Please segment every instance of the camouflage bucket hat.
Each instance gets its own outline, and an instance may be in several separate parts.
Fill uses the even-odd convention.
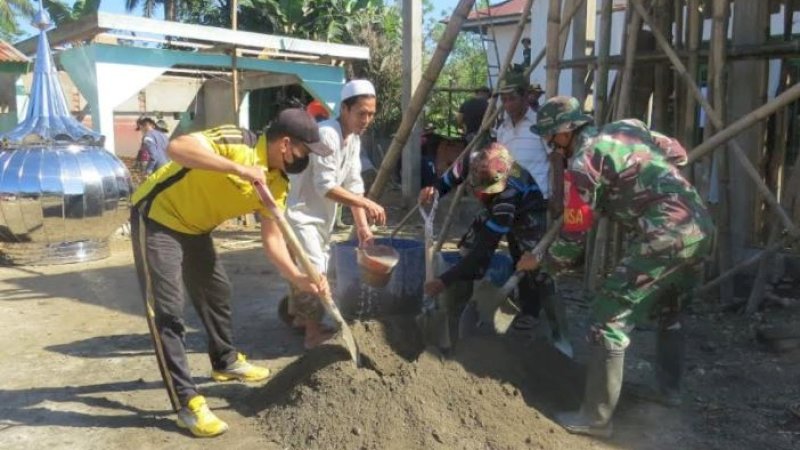
[[[498,94],[509,93],[513,92],[516,90],[520,90],[526,91],[530,83],[528,78],[522,72],[510,71],[503,76],[503,87],[499,89]]]
[[[587,115],[582,112],[580,103],[573,97],[557,96],[550,99],[543,105],[539,109],[537,113],[537,123],[530,128],[532,132],[537,134],[542,137],[551,135],[562,132],[568,132],[593,121],[592,117]]]
[[[471,156],[470,165],[469,181],[471,186],[476,193],[491,194],[495,194],[501,192],[505,189],[507,183],[508,177],[514,163],[514,160],[509,151],[503,146],[497,143],[493,143],[476,152]]]

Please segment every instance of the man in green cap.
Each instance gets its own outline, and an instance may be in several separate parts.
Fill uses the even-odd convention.
[[[557,414],[555,419],[571,433],[605,436],[611,435],[611,419],[622,385],[624,353],[630,342],[629,334],[636,323],[653,318],[658,322],[656,374],[658,388],[638,393],[669,405],[680,404],[680,385],[685,350],[680,314],[699,281],[697,267],[709,250],[713,227],[709,213],[694,188],[679,172],[678,166],[686,164],[686,152],[675,140],[651,131],[640,121],[631,119],[615,122],[600,128],[594,126],[591,118],[583,113],[577,100],[570,97],[553,97],[539,109],[537,123],[533,130],[545,139],[549,147],[564,154],[570,161],[566,176],[570,185],[591,208],[634,232],[623,258],[592,299],[592,318],[589,332],[590,350],[584,401],[579,411]],[[542,258],[529,254],[522,257],[517,269],[530,270],[542,266],[550,274],[576,264],[583,254],[586,231],[568,232],[563,231]]]

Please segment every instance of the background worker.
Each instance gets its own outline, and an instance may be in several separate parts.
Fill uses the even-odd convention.
[[[658,401],[673,405],[679,403],[684,354],[684,338],[680,316],[692,292],[700,282],[697,266],[709,251],[713,227],[710,215],[694,188],[681,174],[676,164],[686,164],[686,156],[674,140],[650,131],[641,121],[631,119],[612,123],[600,128],[593,126],[591,117],[582,113],[579,102],[573,97],[553,97],[541,107],[534,131],[545,138],[550,146],[561,149],[570,161],[568,171],[569,184],[593,210],[602,213],[634,233],[618,266],[604,282],[592,300],[592,315],[589,333],[590,349],[584,399],[580,411],[557,414],[555,419],[570,433],[609,436],[612,430],[611,419],[619,397],[623,377],[625,349],[630,345],[629,333],[636,324],[651,319],[657,320],[656,369],[658,388],[653,395]],[[517,266],[519,270],[532,270],[542,265],[551,274],[577,263],[584,251],[586,236],[584,232],[563,233],[550,247],[542,262],[537,255],[525,254]]]
[[[264,250],[283,278],[300,290],[317,294],[328,290],[327,281],[316,284],[293,263],[279,228],[255,192],[253,183],[261,183],[268,188],[280,206],[284,206],[289,186],[287,173],[300,173],[308,164],[309,152],[324,157],[332,152],[320,139],[316,124],[303,109],[289,109],[281,112],[261,137],[231,124],[179,137],[169,144],[168,151],[172,161],[145,181],[133,194],[131,217],[134,257],[140,285],[147,305],[155,311],[154,323],[150,323],[159,364],[171,402],[178,414],[178,425],[188,429],[196,436],[209,437],[224,433],[229,427],[211,411],[193,381],[186,354],[184,339],[186,330],[183,317],[184,287],[208,335],[208,350],[214,380],[261,381],[269,375],[268,369],[251,364],[234,346],[232,320],[230,283],[214,247],[211,232],[224,221],[257,210],[261,217],[261,236]]]
[[[462,103],[456,115],[456,125],[461,129],[465,139],[469,143],[479,131],[483,117],[488,107],[488,101],[492,91],[487,87],[481,87],[476,89],[473,96]]]
[[[165,131],[163,131],[151,117],[142,117],[137,120],[137,130],[142,133],[141,151],[147,152],[148,158],[144,170],[145,176],[148,176],[165,165],[169,160],[167,153],[167,148],[169,141]]]
[[[459,243],[462,259],[448,270],[424,286],[425,294],[430,297],[435,297],[455,283],[480,279],[485,275],[494,252],[503,236],[507,240],[512,259],[516,263],[524,252],[532,250],[543,236],[546,224],[546,203],[535,180],[526,170],[516,163],[508,150],[498,143],[492,143],[480,150],[463,156],[432,186],[420,190],[419,201],[423,204],[429,204],[436,194],[443,197],[455,187],[466,181],[483,208]],[[519,285],[519,299],[523,312],[538,315],[540,311],[531,309],[544,303],[555,342],[567,345],[563,319],[556,309],[554,301],[554,287],[552,278],[540,271],[534,271],[525,274]],[[468,292],[463,301],[470,299]]]
[[[336,119],[320,122],[319,129],[321,141],[334,151],[328,156],[312,155],[308,170],[291,177],[291,187],[288,199],[287,219],[295,231],[310,261],[323,275],[328,272],[329,245],[339,205],[349,206],[353,216],[360,245],[368,245],[373,239],[370,222],[382,225],[386,219],[384,208],[364,196],[365,189],[361,174],[361,136],[373,121],[376,110],[376,95],[374,87],[368,80],[351,80],[342,88],[340,114]],[[328,339],[332,333],[323,329],[321,321],[324,313],[319,298],[308,293],[295,293],[288,297],[288,314],[294,325],[305,328],[305,348],[313,348]]]

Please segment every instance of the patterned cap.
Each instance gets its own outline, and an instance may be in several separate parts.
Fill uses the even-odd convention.
[[[472,154],[470,161],[470,170],[469,177],[470,185],[476,193],[494,194],[501,192],[505,189],[508,177],[514,163],[514,160],[510,153],[505,147],[498,143],[493,143]]]
[[[564,96],[557,96],[550,99],[541,106],[537,113],[537,123],[530,128],[532,132],[542,136],[549,136],[558,133],[571,131],[585,124],[593,122],[592,118],[582,112],[580,104],[576,98]]]

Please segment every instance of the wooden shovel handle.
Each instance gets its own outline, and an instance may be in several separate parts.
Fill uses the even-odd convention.
[[[563,215],[552,223],[550,227],[542,238],[537,244],[531,252],[535,255],[542,255],[556,238],[559,234],[563,221]],[[504,284],[501,289],[501,292],[507,295],[509,293],[514,289],[524,275],[524,271],[515,271],[509,279]]]
[[[321,283],[322,277],[315,266],[309,261],[293,230],[287,221],[283,212],[278,206],[271,194],[262,183],[253,183],[255,189],[262,202],[272,214],[276,221],[293,256],[297,259],[304,270],[312,279],[317,284]],[[321,297],[327,305],[334,305],[330,292]]]

